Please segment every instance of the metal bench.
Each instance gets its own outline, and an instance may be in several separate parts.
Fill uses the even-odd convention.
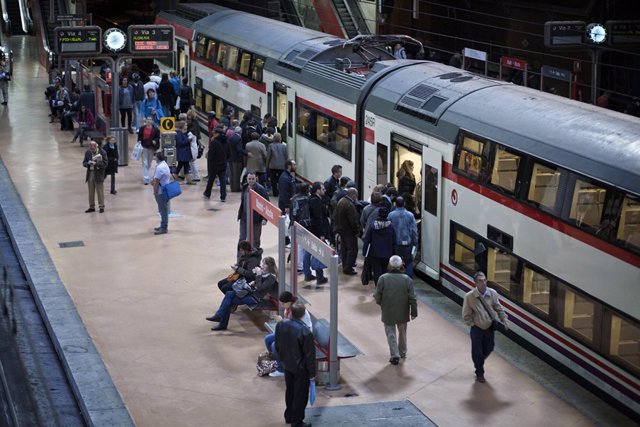
[[[309,311],[311,319],[316,350],[316,382],[321,385],[329,382],[329,367],[330,345],[330,323],[325,319],[318,319]],[[337,352],[338,374],[340,369],[340,359],[351,358],[363,354],[357,347],[346,338],[343,334],[338,331],[338,345]],[[273,334],[275,331],[276,321],[272,320],[264,323],[265,328]]]

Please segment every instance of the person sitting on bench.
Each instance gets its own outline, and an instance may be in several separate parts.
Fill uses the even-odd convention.
[[[237,246],[238,254],[237,263],[231,266],[232,272],[225,278],[218,282],[218,286],[221,292],[224,294],[232,289],[233,282],[244,276],[248,283],[256,279],[253,270],[260,265],[261,256],[264,251],[260,248],[253,250],[250,241],[240,241]]]
[[[95,125],[95,120],[93,115],[91,111],[85,106],[81,105],[79,113],[78,111],[77,120],[79,125],[74,135],[73,140],[70,142],[73,143],[79,138],[80,142],[80,146],[83,146],[83,142],[85,138],[85,133],[88,131],[93,129]]]
[[[219,322],[219,326],[210,328],[215,331],[226,330],[232,310],[232,306],[246,305],[253,309],[268,293],[274,300],[278,290],[277,273],[277,268],[274,258],[270,257],[265,257],[262,261],[260,266],[254,269],[255,278],[254,282],[248,283],[250,290],[240,289],[227,291],[225,296],[216,313],[212,316],[206,318],[207,321]]]

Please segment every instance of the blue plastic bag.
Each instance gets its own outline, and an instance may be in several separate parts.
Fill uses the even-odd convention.
[[[315,380],[310,380],[309,400],[310,406],[313,407],[315,402],[316,394],[316,385]]]

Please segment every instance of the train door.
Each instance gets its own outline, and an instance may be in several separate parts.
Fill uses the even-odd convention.
[[[180,39],[176,39],[176,48],[175,69],[181,78],[181,79],[186,77],[190,81],[189,46],[188,42],[184,41]]]
[[[296,129],[296,93],[294,89],[290,87],[286,87],[287,101],[286,138],[288,150],[290,158],[295,159],[296,157],[296,147],[295,143]]]
[[[426,269],[422,269],[431,277],[437,281],[439,277],[440,254],[441,240],[441,228],[440,224],[441,216],[441,176],[442,154],[424,145],[422,156],[423,165],[422,170],[422,181],[419,190],[421,202],[417,204],[422,209],[421,232],[421,254],[422,262],[426,265]]]

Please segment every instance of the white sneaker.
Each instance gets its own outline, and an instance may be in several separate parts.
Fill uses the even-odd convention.
[[[270,373],[269,372],[269,377],[282,377],[284,376],[284,372],[280,372],[276,370]]]

